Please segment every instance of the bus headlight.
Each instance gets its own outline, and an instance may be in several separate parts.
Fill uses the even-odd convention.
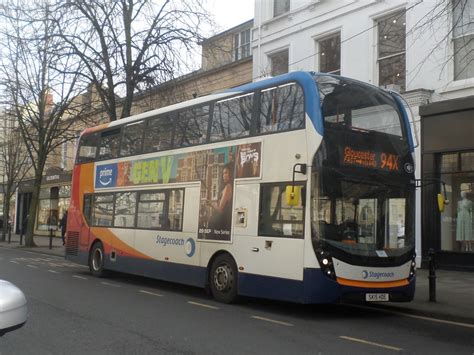
[[[336,277],[334,268],[331,255],[327,252],[326,252],[321,249],[320,249],[316,251],[316,255],[321,268],[321,269],[326,276],[332,279],[335,279]]]

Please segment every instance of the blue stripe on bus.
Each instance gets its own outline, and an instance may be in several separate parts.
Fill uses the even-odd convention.
[[[238,286],[238,295],[309,304],[322,304],[339,302],[341,298],[353,295],[359,296],[359,300],[363,300],[366,293],[389,293],[405,301],[413,299],[415,290],[415,278],[407,286],[392,288],[373,288],[369,289],[339,285],[336,281],[325,276],[321,269],[311,268],[305,268],[302,281],[244,273],[239,273]],[[207,268],[168,262],[122,257],[118,256],[117,262],[112,262],[107,254],[105,269],[153,278],[160,280],[189,285],[204,288],[207,282]],[[81,253],[76,257],[68,255],[66,259],[87,265],[88,253]]]
[[[289,82],[297,82],[303,89],[305,97],[305,110],[317,132],[322,136],[324,131],[320,106],[320,100],[315,81],[311,72],[294,71],[286,74],[260,81],[247,84],[224,91],[225,92],[230,92],[241,93],[263,89],[273,86],[283,85]]]
[[[409,119],[407,113],[405,109],[402,101],[398,94],[390,92],[391,95],[394,99],[397,104],[399,109],[403,116],[403,120],[407,134],[409,146],[411,152],[414,152],[414,145],[410,124]],[[415,121],[414,124],[416,124]]]

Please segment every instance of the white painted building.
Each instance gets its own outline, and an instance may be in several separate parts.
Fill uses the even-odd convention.
[[[253,79],[298,70],[330,72],[400,91],[412,108],[418,131],[420,127],[419,106],[432,102],[452,99],[474,95],[474,0],[261,0],[256,0],[254,26],[252,39],[253,57]],[[417,191],[417,217],[416,244],[418,252],[418,265],[421,260],[421,193]],[[416,148],[417,177],[420,177],[421,152]]]

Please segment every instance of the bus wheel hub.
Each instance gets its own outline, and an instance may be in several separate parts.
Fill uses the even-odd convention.
[[[233,277],[231,268],[227,265],[222,265],[218,267],[217,267],[214,274],[214,282],[215,286],[218,291],[223,291],[228,290],[231,286],[233,280],[232,279]]]

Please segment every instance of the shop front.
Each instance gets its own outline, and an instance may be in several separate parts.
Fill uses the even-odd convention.
[[[473,217],[474,193],[474,96],[434,103],[420,107],[422,142],[422,175],[424,179],[422,191],[422,255],[427,257],[429,248],[435,250],[439,268],[454,269],[474,270],[474,221]],[[443,193],[443,183],[446,191],[446,196],[449,201],[443,212],[439,211],[437,205],[437,193]]]
[[[50,170],[43,178],[39,196],[36,222],[35,225],[35,234],[42,235],[48,235],[52,232],[54,236],[61,236],[59,225],[61,219],[69,205],[71,186],[71,174],[67,172]]]

